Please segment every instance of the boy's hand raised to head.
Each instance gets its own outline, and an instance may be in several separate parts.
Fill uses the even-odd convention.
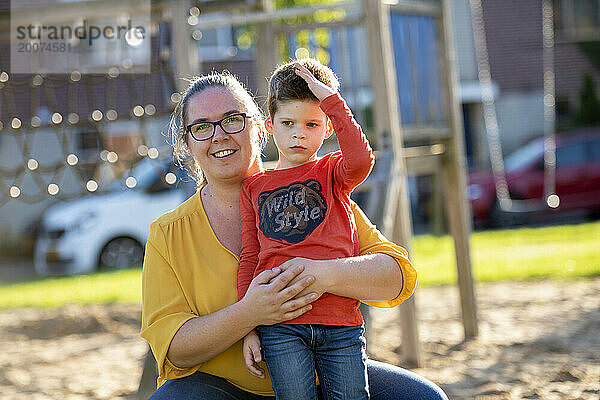
[[[300,63],[296,62],[294,65],[296,74],[302,78],[307,82],[309,88],[318,99],[320,101],[324,100],[327,97],[335,93],[335,91],[328,86],[317,79],[314,76],[307,68]]]

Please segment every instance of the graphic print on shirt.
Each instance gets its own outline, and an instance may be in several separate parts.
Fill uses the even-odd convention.
[[[297,182],[269,191],[262,192],[258,197],[259,228],[266,237],[278,240],[284,240],[290,243],[298,243],[302,241],[309,235],[323,222],[327,209],[326,200],[322,193],[322,186],[317,180],[311,179],[303,182]]]

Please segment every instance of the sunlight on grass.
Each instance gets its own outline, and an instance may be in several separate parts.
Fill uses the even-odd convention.
[[[583,278],[600,276],[600,221],[586,224],[480,232],[474,233],[471,238],[471,247],[473,274],[477,281],[521,280],[542,278],[561,279]],[[97,273],[90,275],[44,279],[16,284],[0,284],[0,308],[29,307],[56,307],[71,303],[85,304],[128,303],[139,303],[141,299],[141,269],[130,269],[122,271]],[[453,244],[450,236],[437,237],[426,235],[414,237],[412,259],[419,273],[419,285],[424,286],[456,283],[456,271]]]
[[[473,274],[477,281],[521,280],[525,279],[546,278],[563,279],[600,276],[600,221],[586,224],[480,232],[474,233],[471,238],[471,250]],[[440,237],[425,235],[414,238],[413,260],[419,272],[419,282],[421,286],[456,283],[456,266],[452,238],[448,236]]]
[[[0,286],[0,308],[27,307],[55,307],[70,303],[85,304],[102,304],[118,302],[123,303],[141,303],[141,269],[131,269],[121,271],[100,273],[72,277],[50,278],[42,280]]]

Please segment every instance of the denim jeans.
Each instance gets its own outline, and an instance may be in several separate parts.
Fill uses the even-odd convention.
[[[315,372],[316,370],[325,400],[364,400],[369,398],[367,378],[364,326],[343,326],[296,324],[277,324],[270,326],[257,326],[265,360],[268,366],[277,400],[318,400]]]
[[[417,374],[399,367],[367,359],[367,369],[371,396],[371,400],[448,400],[447,396],[437,385]],[[223,378],[198,371],[190,376],[169,380],[165,383],[151,396],[149,400],[273,400],[273,397],[260,396],[241,390]],[[321,390],[319,390],[319,399],[323,399]]]

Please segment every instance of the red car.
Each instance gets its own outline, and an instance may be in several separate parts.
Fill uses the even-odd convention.
[[[502,209],[496,196],[494,181],[491,171],[476,171],[469,174],[468,196],[471,202],[473,217],[476,226],[498,227],[523,223],[533,216],[542,217],[550,215],[584,210],[596,214],[600,211],[600,129],[590,129],[566,134],[556,134],[556,151],[555,192],[557,196],[548,201],[544,197],[544,143],[543,138],[534,139],[504,159],[506,179],[512,203],[510,209]],[[548,202],[556,208],[549,207]]]

